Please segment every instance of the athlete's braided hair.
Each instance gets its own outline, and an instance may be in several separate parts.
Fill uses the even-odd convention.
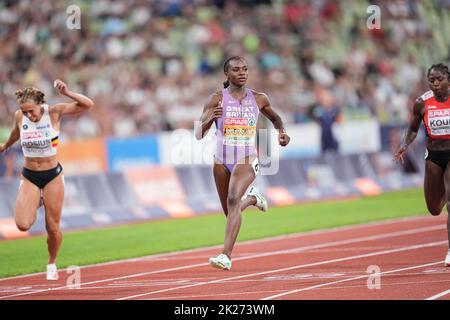
[[[236,60],[246,61],[245,60],[243,57],[239,56],[232,56],[225,61],[223,67],[225,73],[228,69],[231,61]],[[230,84],[228,80],[227,80],[223,82],[224,89],[225,88],[227,88]]]
[[[34,103],[39,104],[45,103],[45,94],[38,89],[33,87],[28,87],[22,90],[17,90],[15,93],[17,101],[20,104],[25,103],[29,100],[32,100]]]
[[[445,65],[441,63],[437,64],[434,64],[428,69],[427,76],[429,76],[431,71],[434,70],[432,69],[438,70],[444,74],[446,74],[448,79],[450,80],[450,72],[448,66]]]

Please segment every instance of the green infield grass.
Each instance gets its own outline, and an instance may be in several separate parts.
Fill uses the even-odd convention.
[[[225,218],[222,213],[197,216],[190,218],[172,219],[74,232],[65,232],[57,264],[60,269],[72,265],[83,265],[162,253],[222,244],[224,238]],[[281,207],[271,207],[267,213],[262,213],[254,209],[247,209],[243,214],[243,221],[238,241],[248,240],[293,233],[364,223],[381,220],[427,214],[422,188],[353,199],[313,202]],[[0,278],[44,271],[47,261],[46,235],[22,239],[0,241]]]

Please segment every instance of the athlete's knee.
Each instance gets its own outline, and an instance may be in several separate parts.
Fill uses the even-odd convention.
[[[238,195],[234,194],[229,194],[227,198],[227,204],[228,208],[236,207],[236,206],[240,205],[240,197]]]
[[[59,233],[60,233],[60,228],[59,223],[47,223],[46,226],[47,233],[51,235],[55,235]]]
[[[29,221],[16,221],[16,225],[19,230],[23,232],[28,231],[31,227],[33,224],[33,222]]]
[[[431,215],[436,216],[440,215],[442,211],[442,208],[438,206],[427,205],[428,210]]]

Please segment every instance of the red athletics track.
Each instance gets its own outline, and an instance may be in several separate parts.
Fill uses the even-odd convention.
[[[60,269],[60,281],[47,282],[43,273],[0,280],[0,299],[160,299],[219,300],[238,299],[266,300],[277,299],[450,299],[450,268],[444,267],[443,262],[447,250],[446,215],[438,217],[418,217],[353,226],[238,243],[233,258],[233,267],[231,271],[223,271],[210,267],[207,262],[209,257],[219,253],[221,246],[212,247],[81,267],[81,287],[77,289],[67,287],[66,282],[70,274]],[[380,274],[380,289],[369,289],[367,283],[370,275],[367,271],[369,266],[378,266]]]

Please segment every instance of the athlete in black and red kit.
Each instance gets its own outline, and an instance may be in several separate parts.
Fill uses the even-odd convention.
[[[413,105],[411,121],[403,141],[399,148],[394,155],[395,160],[399,160],[403,162],[403,157],[409,145],[413,142],[416,137],[422,121],[423,121],[426,131],[425,176],[424,177],[424,192],[426,204],[429,211],[433,216],[439,215],[446,204],[448,214],[450,210],[450,100],[450,90],[449,86],[450,74],[448,66],[440,63],[431,66],[428,70],[427,77],[430,90],[426,92],[417,99]],[[448,218],[447,223],[449,246],[445,260],[445,265],[450,267],[450,218]]]

